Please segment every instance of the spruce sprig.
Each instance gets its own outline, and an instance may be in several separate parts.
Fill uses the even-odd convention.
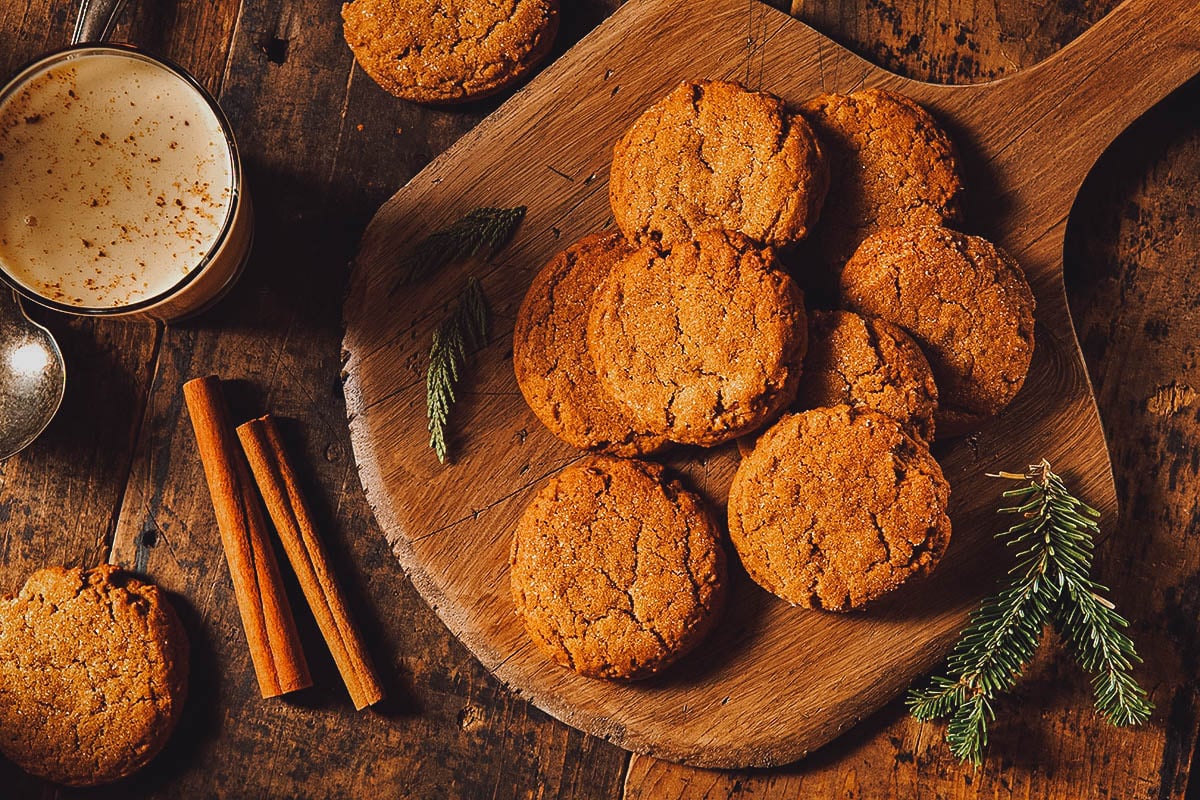
[[[493,253],[507,242],[525,215],[526,206],[518,206],[513,208],[483,207],[474,209],[447,227],[435,231],[416,243],[400,263],[399,276],[389,294],[394,294],[399,288],[421,281],[445,266],[474,256],[483,249]]]
[[[447,437],[450,410],[456,399],[456,389],[468,354],[486,344],[490,317],[489,309],[479,281],[474,277],[469,277],[453,311],[434,332],[430,353],[427,377],[427,409],[430,444],[441,463],[447,463],[449,451]]]
[[[1003,473],[994,476],[1028,483],[1002,494],[1017,503],[999,511],[1020,515],[1020,521],[996,537],[1018,551],[1008,586],[981,601],[947,661],[948,675],[933,677],[927,688],[910,690],[906,701],[911,714],[923,721],[950,717],[945,736],[955,756],[979,765],[987,740],[987,725],[994,717],[992,702],[997,694],[1011,689],[1036,650],[1045,625],[1050,622],[1065,640],[1076,661],[1091,674],[1097,708],[1114,726],[1145,723],[1153,709],[1146,694],[1131,676],[1132,664],[1140,661],[1132,641],[1121,630],[1129,625],[1102,594],[1108,590],[1090,578],[1099,513],[1072,495],[1044,459],[1023,474]]]
[[[450,458],[447,437],[450,412],[456,398],[456,389],[469,353],[486,345],[489,314],[486,298],[477,278],[470,277],[452,312],[434,331],[427,375],[427,413],[430,444],[442,464]],[[473,257],[486,248],[489,254],[495,252],[509,240],[525,216],[526,206],[508,208],[490,207],[476,208],[446,227],[433,232],[416,243],[400,262],[398,278],[389,294],[394,294],[399,288],[422,281],[447,265]]]

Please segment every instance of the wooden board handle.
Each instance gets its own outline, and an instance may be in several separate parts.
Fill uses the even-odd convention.
[[[1020,110],[1019,119],[995,129],[980,145],[998,162],[1067,163],[1072,167],[1064,172],[1077,188],[1100,155],[1123,130],[1177,88],[1200,72],[1200,4],[1194,0],[1127,0],[1052,57],[993,86],[998,94],[988,94],[988,102],[1000,102],[1004,108]],[[1026,167],[1017,167],[1017,171],[1032,172]],[[1010,146],[1019,138],[1021,147]],[[1073,200],[1074,190],[1064,193]]]

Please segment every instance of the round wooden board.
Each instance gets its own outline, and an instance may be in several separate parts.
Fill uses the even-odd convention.
[[[1103,436],[1060,282],[1062,241],[1071,204],[1086,171],[1117,132],[1200,67],[1200,50],[1183,51],[1161,31],[1144,39],[1148,6],[1196,24],[1197,10],[1182,0],[1130,0],[1052,60],[1004,81],[973,87],[944,87],[908,81],[867,64],[787,15],[746,0],[632,0],[397,193],[377,214],[363,240],[345,309],[345,388],[354,449],[366,495],[404,570],[445,623],[504,684],[565,722],[632,750],[703,767],[769,766],[796,760],[882,705],[944,657],[974,603],[992,587],[1004,555],[992,536],[1007,522],[994,514],[1005,485],[985,473],[1018,469],[1043,457],[1111,521],[1117,504]],[[935,448],[952,488],[953,541],[936,574],[858,613],[844,615],[792,609],[754,586],[736,568],[731,603],[716,632],[680,664],[653,680],[629,684],[586,679],[551,663],[531,644],[513,611],[507,578],[512,527],[531,495],[551,474],[582,456],[540,426],[517,391],[510,360],[513,315],[535,273],[554,253],[585,234],[611,226],[606,180],[612,144],[637,115],[679,79],[736,78],[797,103],[819,92],[878,85],[905,93],[934,110],[961,146],[970,186],[969,227],[1004,245],[1026,268],[1038,299],[1037,349],[1027,384],[1011,408],[976,434]],[[471,274],[481,279],[493,310],[492,342],[474,358],[453,416],[453,465],[441,466],[426,443],[425,370],[431,334]],[[452,266],[428,282],[390,294],[401,257],[415,240],[477,206],[528,205],[527,217],[512,242],[490,262]],[[666,461],[720,510],[737,460],[732,445],[712,451],[678,449]]]

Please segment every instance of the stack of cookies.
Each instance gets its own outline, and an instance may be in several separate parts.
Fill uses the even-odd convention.
[[[609,197],[619,232],[593,233],[556,256],[533,281],[516,320],[513,351],[517,383],[534,413],[558,437],[580,449],[605,454],[565,470],[537,495],[515,530],[511,576],[516,607],[531,636],[553,659],[586,675],[628,679],[653,674],[686,652],[712,625],[724,597],[725,561],[718,529],[700,500],[643,458],[673,444],[713,447],[736,439],[743,456],[729,493],[727,532],[745,570],[758,584],[794,605],[834,610],[858,608],[935,567],[949,543],[948,485],[928,447],[934,436],[965,432],[1006,406],[1022,385],[1033,350],[1033,296],[1019,266],[995,245],[948,228],[961,220],[961,188],[954,148],[928,113],[907,98],[877,90],[815,98],[792,111],[778,98],[727,81],[684,82],[639,117],[614,148]],[[828,308],[806,310],[805,291]],[[797,262],[785,269],[779,252]]]

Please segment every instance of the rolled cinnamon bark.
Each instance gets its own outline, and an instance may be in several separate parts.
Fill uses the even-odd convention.
[[[330,567],[309,507],[299,488],[295,472],[288,459],[274,418],[267,416],[239,425],[237,433],[268,512],[314,616],[346,685],[356,709],[360,710],[383,699],[384,693],[358,630],[349,615],[343,595]]]
[[[262,696],[271,697],[311,686],[312,682],[280,575],[259,501],[240,447],[216,375],[187,381],[183,389],[215,511],[239,609]]]

